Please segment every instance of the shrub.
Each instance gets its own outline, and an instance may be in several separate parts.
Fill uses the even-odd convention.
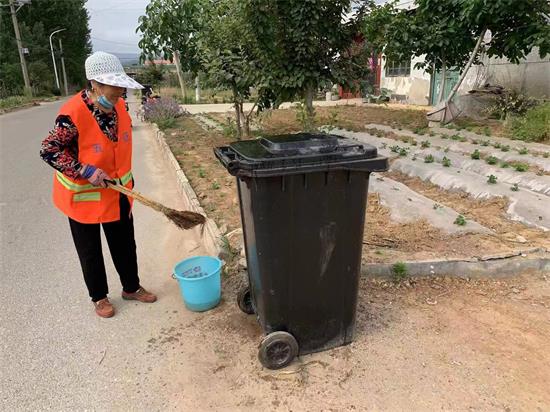
[[[488,112],[491,117],[499,119],[506,119],[508,115],[523,115],[531,108],[536,105],[536,100],[532,99],[513,90],[506,90],[505,92],[497,97],[494,104],[487,109]]]
[[[162,98],[148,101],[143,106],[144,116],[144,120],[151,122],[157,123],[161,130],[174,126],[177,118],[181,116],[183,112],[177,102],[171,98]]]

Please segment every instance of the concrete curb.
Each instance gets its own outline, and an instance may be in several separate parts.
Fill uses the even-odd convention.
[[[179,189],[184,198],[186,204],[186,208],[194,212],[202,214],[207,217],[202,236],[202,241],[205,248],[210,255],[217,256],[220,254],[221,250],[220,240],[222,235],[214,220],[210,219],[201,206],[199,201],[185,174],[171,150],[165,139],[165,133],[161,131],[154,122],[152,128],[158,144],[168,165],[175,173]]]
[[[485,278],[489,277],[494,278],[512,276],[529,271],[550,272],[550,253],[541,250],[533,257],[528,257],[524,254],[516,256],[497,257],[466,260],[467,259],[458,259],[404,262],[407,269],[407,275],[411,277],[442,276],[452,276],[476,278]],[[362,275],[371,278],[389,278],[393,277],[392,264],[364,264],[361,271]]]

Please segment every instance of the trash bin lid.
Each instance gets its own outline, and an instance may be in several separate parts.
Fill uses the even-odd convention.
[[[351,139],[329,134],[297,133],[263,137],[253,140],[238,141],[231,143],[229,147],[219,148],[215,150],[216,155],[227,168],[231,174],[242,176],[270,176],[308,172],[325,171],[332,169],[343,169],[358,170],[362,168],[366,171],[380,171],[387,170],[387,158],[377,157],[377,150],[374,146]]]

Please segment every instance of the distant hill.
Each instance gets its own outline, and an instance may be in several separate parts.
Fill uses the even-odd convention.
[[[125,66],[129,66],[139,64],[139,59],[140,53],[136,52],[137,53],[119,53],[115,51],[111,51],[111,53],[115,55],[120,59],[122,64]]]

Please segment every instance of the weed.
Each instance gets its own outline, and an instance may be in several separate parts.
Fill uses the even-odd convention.
[[[473,139],[471,142],[472,144],[477,145],[479,144],[479,141],[477,139]]]
[[[528,164],[522,163],[518,163],[514,165],[514,169],[518,172],[524,172],[528,171],[529,167]]]
[[[220,189],[221,186],[220,185],[218,182],[213,182],[211,186],[213,190],[217,190]]]
[[[410,143],[412,146],[417,146],[418,142],[414,139],[412,139],[411,138]]]
[[[408,269],[405,263],[403,262],[396,262],[392,267],[392,273],[393,279],[395,282],[399,282],[404,280],[407,278],[408,274]]]
[[[430,154],[424,157],[424,163],[433,163],[434,161],[434,156]]]
[[[549,158],[550,156],[550,152],[544,152],[542,156],[545,158]]]
[[[481,142],[481,146],[482,146],[486,147],[490,145],[490,141],[485,140]]]
[[[430,137],[434,137],[435,135],[436,134],[432,131],[430,131],[429,134]]]
[[[480,151],[477,149],[475,149],[474,152],[471,153],[471,158],[475,160],[479,160],[480,158]]]
[[[522,148],[518,150],[518,153],[521,155],[525,155],[529,153],[528,149],[526,147],[522,147]]]
[[[201,168],[201,170],[200,168],[198,174],[200,178],[204,178],[206,177],[206,173],[204,169]]]
[[[424,127],[417,127],[413,129],[413,133],[420,135],[422,135],[426,134],[426,128]]]
[[[431,144],[429,141],[425,140],[421,142],[421,147],[424,148],[428,148],[432,145]]]
[[[406,157],[408,153],[406,148],[401,148],[399,152],[399,156],[404,157]]]
[[[497,142],[495,142],[494,144],[493,142],[493,147],[497,149],[499,149],[501,146],[501,144]]]
[[[500,166],[502,168],[509,168],[510,166],[510,164],[506,162],[502,162]]]
[[[450,151],[449,147],[446,147],[444,150],[445,153],[448,153]]]
[[[454,224],[461,226],[465,226],[467,222],[464,216],[462,215],[458,215],[454,222]]]
[[[510,189],[510,190],[515,191],[519,191],[519,187],[517,183],[515,183]]]
[[[501,146],[501,148],[500,148],[502,152],[508,152],[510,150],[510,146],[508,145],[504,145],[506,146]]]
[[[397,145],[393,145],[395,146],[390,146],[390,148],[391,152],[398,153],[399,153],[400,149],[401,148]]]
[[[409,143],[409,138],[407,137],[402,137],[400,140],[404,143]]]
[[[550,129],[548,125],[550,116],[550,102],[547,102],[527,110],[524,115],[517,117],[513,117],[509,127],[510,131],[516,139],[527,141],[548,141],[550,138]]]
[[[443,157],[442,161],[442,165],[445,167],[450,167],[451,165],[451,160],[446,157]]]
[[[455,134],[450,137],[451,139],[456,141],[461,139],[462,137],[462,136],[458,134]]]
[[[433,209],[436,210],[440,208],[442,208],[442,206],[436,203],[433,204]]]
[[[416,161],[417,158],[416,153],[414,156],[413,154],[412,161]]]
[[[497,182],[497,177],[493,175],[492,175],[488,176],[488,178],[487,183],[492,184],[496,184]]]
[[[445,134],[441,134],[440,137],[443,139],[449,139],[449,136]]]
[[[459,141],[462,142],[466,142],[469,140],[465,137],[463,136],[460,136]]]
[[[485,159],[486,161],[489,165],[496,165],[498,162],[498,158],[494,157],[495,156],[491,156]]]
[[[491,136],[491,130],[490,128],[486,126],[483,130],[484,135],[489,136]]]

